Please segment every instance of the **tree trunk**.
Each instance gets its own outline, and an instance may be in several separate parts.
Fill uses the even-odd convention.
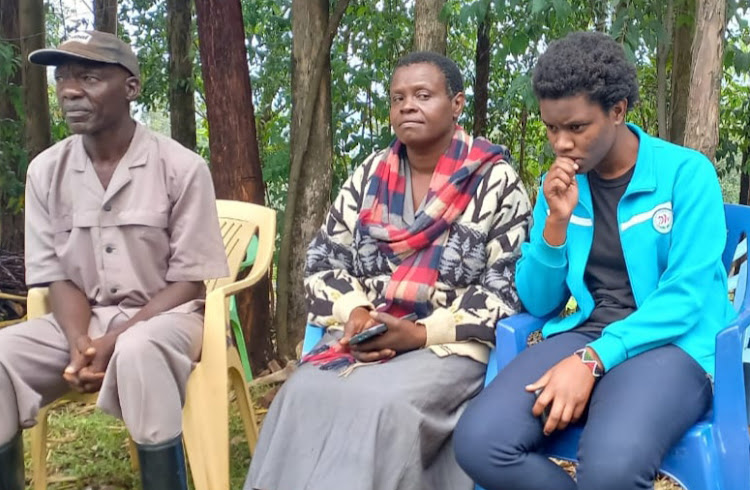
[[[741,168],[740,192],[739,197],[739,204],[750,205],[750,172],[748,169],[748,165],[750,165],[750,148],[746,148],[742,153],[740,169]]]
[[[721,80],[723,71],[724,33],[726,26],[726,0],[698,0],[698,6],[689,94],[689,101],[685,132],[685,145],[697,149],[714,162],[719,136],[719,104]]]
[[[440,20],[440,14],[445,3],[445,0],[416,0],[414,10],[415,25],[414,46],[414,51],[433,51],[445,55],[447,43],[447,25]]]
[[[94,29],[100,31],[107,32],[113,34],[117,34],[117,0],[94,0]]]
[[[328,6],[325,0],[292,0],[293,40],[292,68],[293,76],[293,98],[291,162],[281,246],[279,256],[276,320],[277,346],[281,354],[293,357],[297,341],[301,339],[305,322],[302,289],[302,275],[306,250],[311,238],[323,220],[330,197],[331,164],[330,51],[333,39],[350,0],[339,0],[332,16],[328,20]]]
[[[476,56],[476,74],[474,104],[474,123],[472,132],[474,136],[484,135],[487,122],[488,94],[488,88],[490,68],[490,30],[492,21],[491,8],[491,4],[488,4],[486,12],[482,20],[479,25],[477,33]]]
[[[668,115],[667,110],[667,82],[668,78],[667,65],[670,49],[670,43],[671,41],[674,4],[674,0],[667,0],[666,8],[661,8],[662,20],[665,30],[665,35],[658,41],[657,48],[657,113],[658,133],[659,137],[665,140],[669,139]]]
[[[0,80],[0,124],[8,127],[3,133],[10,141],[4,143],[23,148],[23,137],[21,115],[17,111],[14,102],[14,92],[21,89],[22,83],[22,71],[18,67],[8,79]],[[10,199],[17,196],[8,195],[4,189],[0,187],[0,249],[15,252],[23,252],[23,233],[24,229],[23,214],[12,207]],[[1,0],[0,5],[0,37],[13,47],[15,56],[20,57],[19,5],[17,0]],[[23,182],[25,175],[25,161],[19,161],[16,155],[0,155],[0,159],[7,161],[0,162],[0,166],[12,170],[16,178]]]
[[[28,153],[29,161],[51,144],[49,105],[47,90],[47,82],[46,67],[32,64],[28,60],[28,56],[32,51],[45,47],[45,12],[43,0],[23,0],[20,4],[19,25],[23,68],[22,75],[24,94],[25,116],[25,146]]]
[[[304,157],[300,177],[300,184],[294,192],[299,195],[294,214],[285,214],[285,219],[293,219],[291,252],[289,272],[290,290],[286,311],[278,311],[277,315],[287,315],[288,342],[285,353],[292,354],[291,350],[302,338],[306,321],[306,306],[303,283],[307,247],[323,222],[330,203],[333,155],[331,124],[332,113],[331,102],[331,88],[330,57],[326,57],[318,90],[313,93],[309,88],[314,53],[323,43],[328,25],[328,0],[297,0],[292,2],[292,29],[293,33],[291,153],[303,152]],[[300,113],[309,97],[315,100],[314,114],[307,147],[299,147]]]
[[[171,137],[189,149],[195,150],[196,146],[195,102],[194,95],[193,66],[191,30],[191,0],[167,0],[167,32],[169,52],[169,100]]]
[[[210,162],[217,198],[252,202],[258,204],[264,204],[264,188],[256,132],[241,7],[240,0],[196,0],[200,54],[205,91],[209,134]],[[269,282],[267,278],[237,298],[241,323],[247,342],[253,369],[257,371],[265,367],[274,354],[270,332]]]
[[[19,0],[3,0],[0,3],[0,38],[13,47],[16,56],[20,57],[21,49],[19,40],[20,36],[19,25]],[[0,120],[18,120],[19,116],[12,101],[11,95],[8,89],[12,86],[20,87],[22,83],[21,69],[16,69],[11,77],[7,80],[3,80],[4,86],[0,88]]]
[[[672,47],[672,68],[669,128],[669,140],[674,143],[682,145],[684,142],[685,126],[689,96],[692,43],[695,26],[695,0],[675,0],[674,7],[674,33]]]

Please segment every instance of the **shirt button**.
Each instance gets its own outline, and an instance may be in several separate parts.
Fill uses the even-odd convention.
[[[107,204],[103,206],[104,211],[111,211],[112,208],[110,204]]]
[[[105,249],[106,253],[112,253],[114,249],[112,246],[107,246]]]
[[[110,287],[110,293],[114,294],[118,292],[118,289],[116,287],[112,287],[111,289]]]

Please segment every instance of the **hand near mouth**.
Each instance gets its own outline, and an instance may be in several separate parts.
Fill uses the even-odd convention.
[[[573,211],[577,204],[579,195],[576,177],[579,166],[572,158],[558,156],[548,172],[543,185],[543,193],[549,207],[549,213],[545,227],[544,236],[550,245],[558,246],[565,242],[567,226]]]

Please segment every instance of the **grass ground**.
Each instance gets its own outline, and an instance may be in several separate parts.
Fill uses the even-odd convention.
[[[49,450],[47,464],[49,490],[127,490],[140,488],[138,474],[132,470],[129,457],[127,432],[122,422],[101,412],[93,407],[74,403],[67,403],[51,411],[49,418]],[[231,490],[241,489],[250,463],[250,456],[239,415],[233,405],[230,420],[231,469]],[[655,484],[655,490],[678,490],[682,488],[661,477]],[[28,432],[25,436],[27,474],[30,478],[30,465]],[[574,466],[567,463],[560,463],[570,472],[574,472]],[[264,410],[258,409],[259,417],[263,415]],[[254,393],[258,400],[263,393]]]
[[[140,488],[138,473],[132,470],[128,450],[128,433],[122,422],[90,406],[74,403],[68,403],[50,411],[47,468],[49,490],[127,490]],[[250,463],[250,455],[239,414],[233,407],[230,419],[231,469],[231,489],[241,489]],[[28,432],[26,430],[25,437],[27,479],[31,477]]]

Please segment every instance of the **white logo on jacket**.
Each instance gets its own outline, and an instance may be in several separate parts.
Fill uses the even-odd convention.
[[[652,223],[655,230],[661,234],[665,234],[671,231],[673,223],[673,213],[671,209],[664,207],[665,208],[660,208],[655,211],[652,219]]]

